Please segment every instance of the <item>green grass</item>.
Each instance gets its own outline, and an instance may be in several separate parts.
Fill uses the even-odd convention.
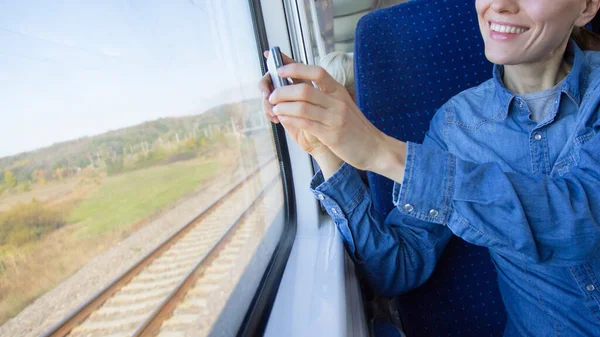
[[[213,162],[192,165],[188,162],[175,165],[154,167],[109,177],[100,188],[72,210],[66,220],[70,223],[79,223],[81,227],[80,234],[86,236],[95,236],[130,225],[173,203],[180,197],[198,187],[202,181],[214,174],[220,166]]]

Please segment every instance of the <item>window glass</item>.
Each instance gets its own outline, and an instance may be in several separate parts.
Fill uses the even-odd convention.
[[[138,270],[118,286],[82,323],[73,325],[70,336],[128,335],[144,323],[163,333],[194,331],[194,336],[207,336],[245,273],[261,275],[282,232],[283,190],[270,124],[263,116],[257,83],[263,74],[247,0],[143,1],[15,1],[0,1],[0,111],[3,128],[0,137],[0,336],[40,336],[141,260]],[[188,288],[181,290],[179,305],[159,320],[149,321],[150,314],[164,302],[188,274],[195,275]],[[250,284],[236,313],[242,317],[255,288]],[[181,229],[167,248],[148,254]]]
[[[365,0],[334,0],[312,1],[304,1],[306,13],[307,23],[309,34],[309,46],[307,46],[308,52],[313,56],[308,58],[316,64],[319,64],[319,60],[328,53],[335,52],[339,52],[352,53],[354,49],[354,35],[357,23],[361,17],[377,9],[387,7],[408,1],[406,0],[385,0],[381,1]]]

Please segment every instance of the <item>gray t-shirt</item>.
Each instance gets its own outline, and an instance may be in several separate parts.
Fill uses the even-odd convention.
[[[538,123],[544,121],[548,116],[551,111],[554,101],[561,87],[564,80],[563,80],[551,88],[538,92],[516,95],[525,101],[531,113],[530,119]]]

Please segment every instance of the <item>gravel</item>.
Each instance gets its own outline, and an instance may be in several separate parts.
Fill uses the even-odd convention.
[[[0,327],[0,337],[36,337],[41,335],[111,281],[172,233],[179,228],[223,193],[233,180],[237,180],[248,172],[238,172],[227,178],[222,176],[207,183],[206,188],[199,191],[194,195],[159,214],[145,226],[105,252],[96,257],[72,276],[53,289],[42,296],[26,308],[17,316],[10,320]]]

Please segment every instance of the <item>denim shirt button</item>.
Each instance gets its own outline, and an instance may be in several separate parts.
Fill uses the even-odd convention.
[[[409,204],[405,204],[403,207],[403,209],[407,212],[412,212],[414,209],[413,205]]]
[[[590,292],[594,291],[595,290],[595,286],[592,284],[590,284],[586,286],[586,290]]]
[[[320,200],[324,200],[325,198],[322,194],[318,194],[318,199]]]
[[[435,209],[431,209],[429,212],[429,216],[433,218],[436,218],[439,214],[439,212]]]
[[[534,135],[534,139],[538,141],[542,139],[542,135],[538,133]]]
[[[330,209],[332,213],[337,215],[338,213],[337,209],[336,208],[332,208]]]

